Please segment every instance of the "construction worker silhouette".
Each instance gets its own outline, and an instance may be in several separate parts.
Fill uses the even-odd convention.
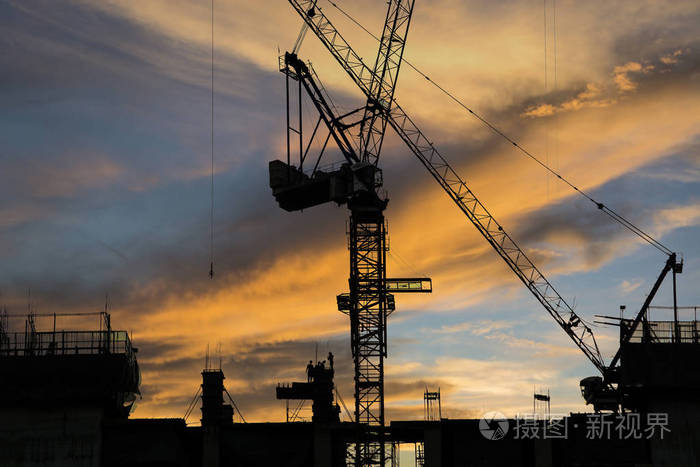
[[[310,382],[312,379],[312,372],[314,367],[313,364],[312,360],[310,360],[306,368],[307,374],[307,382]]]

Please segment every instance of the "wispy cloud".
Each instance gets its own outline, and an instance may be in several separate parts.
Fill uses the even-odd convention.
[[[671,231],[678,228],[696,225],[700,222],[700,200],[689,205],[669,207],[659,210],[655,215],[656,230],[661,234]]]
[[[502,321],[496,321],[482,320],[475,322],[466,322],[447,326],[443,326],[438,329],[433,330],[434,333],[439,334],[446,334],[466,332],[476,335],[480,335],[489,334],[497,330],[510,329],[517,323]]]
[[[667,66],[660,70],[652,63],[647,62],[629,61],[621,65],[614,66],[609,80],[598,82],[592,82],[586,83],[585,88],[571,97],[561,100],[561,94],[542,96],[547,99],[553,99],[553,102],[546,102],[528,106],[521,115],[525,117],[548,117],[558,113],[576,111],[586,108],[606,107],[614,105],[628,94],[637,90],[639,85],[638,78],[655,72],[664,73],[671,71],[669,67],[678,63],[678,57],[682,55],[682,51],[678,50],[669,54],[662,55],[656,59],[660,63]]]
[[[661,57],[660,59],[663,64],[668,65],[677,64],[684,52],[682,49],[678,49]],[[689,50],[685,51],[688,52]]]
[[[648,64],[642,64],[638,62],[627,62],[626,64],[614,67],[614,81],[617,86],[618,90],[622,93],[633,91],[637,89],[638,84],[631,79],[630,75],[632,73],[640,73],[645,74],[650,72],[655,69],[654,65]]]
[[[632,281],[624,280],[619,284],[618,288],[623,295],[628,295],[638,289],[645,281],[638,279]]]

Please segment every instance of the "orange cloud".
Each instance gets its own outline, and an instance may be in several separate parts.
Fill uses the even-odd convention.
[[[666,65],[670,65],[678,63],[679,59],[680,56],[684,54],[682,49],[678,49],[668,54],[661,57],[660,60],[662,63]]]
[[[616,66],[614,69],[614,81],[620,92],[625,92],[634,91],[637,87],[637,83],[632,81],[628,73],[648,73],[654,69],[654,66],[649,64],[643,65],[637,62],[628,62],[621,66]]]
[[[550,116],[562,112],[575,111],[592,107],[605,107],[616,104],[620,98],[626,94],[637,90],[639,84],[632,78],[631,74],[650,74],[657,68],[652,64],[629,61],[622,65],[614,66],[612,76],[612,82],[591,82],[587,83],[584,90],[578,93],[572,98],[565,100],[559,104],[543,103],[529,106],[520,116],[524,117],[537,118]],[[682,50],[678,50],[670,54],[661,56],[658,61],[669,66],[678,62],[677,57],[682,54]],[[667,68],[660,72],[668,72]]]

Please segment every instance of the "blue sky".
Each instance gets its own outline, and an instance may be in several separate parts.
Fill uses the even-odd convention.
[[[209,2],[100,2],[86,1],[0,3],[0,101],[0,293],[10,312],[23,313],[28,289],[39,312],[99,310],[109,293],[115,326],[133,331],[143,371],[143,396],[134,416],[181,416],[197,386],[206,346],[221,346],[228,387],[249,420],[283,420],[283,405],[273,399],[276,382],[299,379],[315,348],[336,353],[341,393],[350,402],[352,387],[347,318],[335,310],[335,295],[347,289],[346,210],[326,205],[296,214],[278,209],[267,185],[267,162],[284,156],[284,78],[277,70],[277,48],[291,48],[301,23],[287,3],[216,2],[215,143],[215,280],[209,281]],[[548,37],[548,88],[545,84],[542,2],[418,2],[405,53],[409,60],[580,186],[685,256],[685,272],[679,277],[680,305],[700,305],[700,165],[697,4],[693,2],[558,2],[557,7],[557,88],[553,81],[553,36]],[[468,417],[490,409],[512,414],[531,408],[533,386],[550,387],[554,411],[584,410],[576,383],[595,371],[394,135],[388,135],[381,162],[391,200],[387,213],[391,243],[389,275],[429,274],[434,280],[434,294],[399,298],[390,322],[387,392],[389,418],[421,418],[423,387],[442,387],[444,416]],[[665,257],[616,225],[472,119],[408,68],[403,68],[396,97],[464,177],[472,189],[586,320],[597,314],[615,314],[621,304],[637,310],[662,267]],[[301,48],[341,107],[360,106],[362,97],[311,34]],[[373,56],[376,45],[328,4],[320,5],[365,56]],[[376,33],[384,17],[381,5],[367,1],[343,5]],[[616,350],[615,329],[594,328],[606,358]],[[670,304],[667,285],[654,303]]]

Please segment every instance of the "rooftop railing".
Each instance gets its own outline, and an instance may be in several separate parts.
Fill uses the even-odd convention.
[[[125,354],[133,356],[133,349],[127,332],[110,330],[92,331],[78,331],[58,330],[60,331],[36,332],[8,332],[0,333],[0,356],[36,356],[69,355]]]
[[[641,321],[634,331],[629,341],[631,343],[670,343],[674,342],[685,343],[700,343],[700,321],[681,321],[677,322],[677,332],[675,330],[674,321]],[[627,332],[628,326],[631,324],[631,320],[622,320],[621,332]],[[678,339],[674,338],[677,333]]]

